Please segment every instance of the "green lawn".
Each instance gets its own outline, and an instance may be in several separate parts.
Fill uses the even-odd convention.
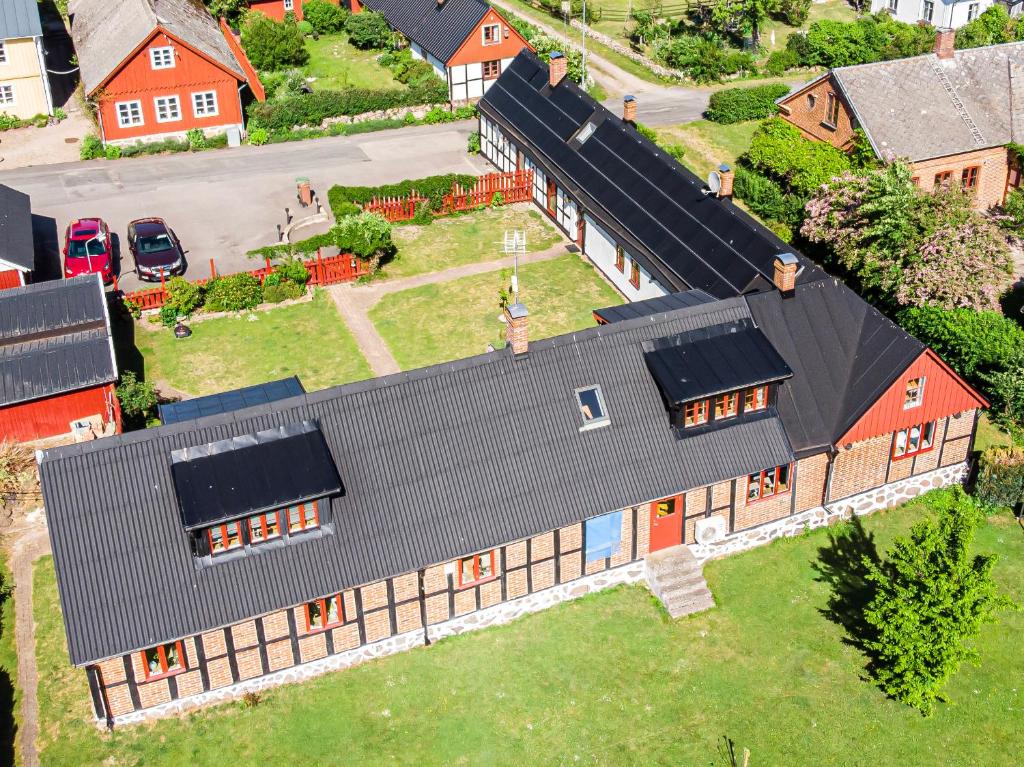
[[[683,145],[687,150],[681,162],[701,178],[706,177],[709,171],[716,168],[723,163],[735,167],[737,157],[749,147],[752,136],[761,121],[751,121],[732,124],[720,124],[704,120],[699,120],[690,123],[656,128],[656,132],[663,143]]]
[[[371,377],[371,371],[328,295],[320,290],[312,301],[274,309],[191,323],[193,334],[189,339],[177,340],[170,331],[143,320],[148,326],[132,325],[135,347],[144,360],[144,377],[154,383],[165,382],[178,391],[199,396],[297,375],[308,391]],[[128,339],[122,339],[122,359]]]
[[[1007,446],[1013,443],[1013,437],[997,425],[991,421],[987,413],[983,412],[979,418],[974,448],[977,452],[982,452],[990,447],[999,446]]]
[[[150,724],[101,733],[88,720],[89,698],[85,675],[68,667],[51,558],[36,564],[34,599],[40,669],[42,765],[233,765],[478,765],[654,765],[727,767],[726,739],[751,750],[752,767],[1016,765],[1024,740],[1019,725],[1024,659],[1019,649],[1024,613],[1003,613],[1000,623],[984,627],[980,640],[981,666],[966,665],[947,687],[950,698],[930,719],[883,696],[863,675],[863,655],[843,641],[843,631],[822,614],[830,591],[813,567],[830,540],[822,530],[709,564],[705,573],[718,607],[672,623],[642,586],[612,589],[523,618],[507,626],[471,633],[304,683],[270,690],[255,708],[233,703]],[[979,534],[978,549],[1000,554],[995,576],[1020,601],[1024,570],[1024,536],[1009,515],[992,518]],[[923,513],[919,505],[868,516],[864,525],[881,550]]]
[[[17,657],[15,643],[15,616],[14,601],[11,591],[13,587],[12,575],[8,567],[4,553],[0,552],[0,764],[14,764],[16,749],[15,743],[17,730],[20,719],[20,696],[17,686]]]
[[[857,13],[853,6],[846,0],[825,0],[825,2],[811,2],[807,21],[799,28],[790,26],[781,21],[769,20],[762,31],[762,45],[769,51],[784,49],[789,36],[798,30],[807,30],[814,21],[824,20],[851,21],[857,19]],[[773,44],[771,37],[773,31],[775,35],[775,40]]]
[[[504,345],[504,326],[499,320],[499,290],[510,285],[510,269],[441,283],[437,283],[388,294],[370,312],[370,317],[401,367],[409,369],[484,353],[489,342],[499,348]],[[595,269],[577,255],[567,255],[554,260],[528,264],[519,269],[520,298],[530,311],[530,336],[535,340],[593,326],[593,309],[622,303],[622,298],[599,277]]]
[[[373,89],[390,88],[400,88],[405,87],[394,79],[390,70],[377,63],[376,58],[380,51],[361,51],[350,44],[346,34],[320,36],[319,41],[307,37],[305,43],[311,59],[304,69],[305,75],[318,78],[311,84],[314,89],[329,89],[336,90],[352,87]]]
[[[523,230],[526,234],[528,252],[539,252],[554,246],[563,239],[554,227],[537,210],[508,207],[490,208],[467,215],[438,219],[427,226],[401,226],[394,229],[393,234],[398,250],[397,258],[382,269],[382,276],[386,278],[405,277],[423,273],[435,272],[465,264],[492,261],[503,257],[502,246],[506,230]]]

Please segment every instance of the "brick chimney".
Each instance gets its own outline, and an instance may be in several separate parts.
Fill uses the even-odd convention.
[[[623,102],[623,121],[635,126],[637,118],[637,102],[635,96],[631,95],[625,95]]]
[[[938,58],[944,60],[953,58],[955,49],[955,30],[948,28],[939,28],[936,32],[935,44],[933,51]]]
[[[563,54],[559,51],[555,51],[550,54],[549,61],[549,83],[551,87],[556,86],[565,76],[567,72],[567,61]]]
[[[717,196],[721,198],[731,198],[733,194],[734,178],[734,171],[726,164],[721,164],[718,169],[719,176],[721,185]]]
[[[790,294],[795,290],[796,284],[796,278],[799,266],[798,258],[792,253],[782,253],[777,256],[774,262],[774,283],[777,289],[784,295]]]
[[[505,311],[506,329],[506,342],[516,356],[524,354],[528,351],[528,310],[522,303],[516,303],[506,307]]]

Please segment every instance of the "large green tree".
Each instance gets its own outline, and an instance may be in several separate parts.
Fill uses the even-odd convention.
[[[976,529],[983,519],[975,501],[958,487],[932,496],[930,504],[936,515],[915,524],[907,538],[898,538],[882,562],[865,557],[866,581],[875,591],[864,612],[865,621],[875,632],[864,644],[873,658],[872,671],[883,691],[929,715],[942,695],[943,687],[964,661],[977,661],[978,653],[970,644],[985,622],[994,621],[996,612],[1014,604],[998,592],[992,573],[997,557],[971,553]]]
[[[309,54],[304,45],[304,37],[293,18],[289,18],[282,22],[277,22],[261,13],[249,13],[241,30],[241,39],[243,47],[252,64],[260,71],[274,71],[296,66],[301,66],[308,62]]]
[[[724,32],[739,31],[745,34],[750,34],[754,48],[760,49],[760,29],[771,14],[777,9],[778,0],[717,0],[711,7],[712,22]]]
[[[248,7],[247,0],[205,0],[206,5],[212,15],[216,18],[226,17],[229,22],[236,23]]]

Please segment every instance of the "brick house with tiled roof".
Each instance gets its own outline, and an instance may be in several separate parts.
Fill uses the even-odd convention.
[[[1024,139],[1021,109],[1024,104],[1024,41],[964,50],[953,49],[954,31],[941,29],[937,34],[935,52],[918,57],[836,68],[778,100],[781,117],[799,128],[806,138],[828,142],[839,148],[850,148],[858,128],[862,129],[878,158],[888,161],[899,157],[910,162],[917,185],[928,190],[936,186],[960,186],[972,192],[982,210],[1002,203],[1009,188],[1019,186],[1020,174],[1014,157],[1006,145]]]

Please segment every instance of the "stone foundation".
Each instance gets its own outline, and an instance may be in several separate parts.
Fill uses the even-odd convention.
[[[826,526],[854,515],[861,516],[883,508],[890,508],[906,502],[930,490],[963,482],[968,474],[968,463],[962,463],[929,472],[881,487],[823,506],[816,507],[804,512],[727,536],[724,540],[711,544],[690,544],[689,548],[700,561],[723,557],[769,543],[778,538],[794,536],[802,533],[806,530]]]

